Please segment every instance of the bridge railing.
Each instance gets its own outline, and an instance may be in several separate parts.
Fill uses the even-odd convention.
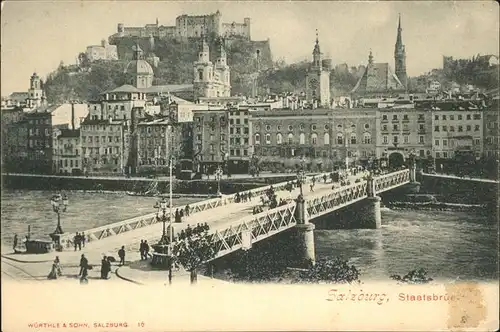
[[[308,214],[308,218],[321,216],[361,200],[367,197],[367,186],[368,184],[366,180],[362,180],[362,181],[337,188],[326,194],[322,193],[319,193],[311,197],[306,199],[306,210]]]
[[[156,212],[128,219],[114,223],[90,229],[84,231],[87,242],[99,240],[144,227],[152,225],[157,223]],[[234,203],[236,194],[232,194],[219,197],[200,201],[195,203],[189,204],[190,209],[190,214],[192,214],[208,210]],[[244,193],[251,193],[254,197],[265,194],[271,186],[277,191],[284,190],[289,182],[283,182],[275,184],[244,191]],[[62,234],[60,240],[62,245],[67,248],[75,245],[74,240],[76,232]],[[313,177],[319,178],[328,173],[324,173],[314,176],[306,176],[305,183],[310,182]],[[185,210],[186,205],[173,207],[176,209]],[[166,215],[167,221],[171,220],[169,214]]]
[[[234,223],[228,227],[216,230],[210,234],[212,243],[214,244],[217,254],[214,259],[225,255],[231,252],[241,249],[246,246],[250,247],[252,244],[262,240],[292,227],[296,224],[295,212],[296,206],[294,202],[290,204],[281,206],[271,210],[265,211],[259,214],[247,216]]]
[[[410,169],[404,169],[402,170],[386,174],[380,176],[374,177],[374,185],[375,193],[378,193],[390,190],[410,182]]]

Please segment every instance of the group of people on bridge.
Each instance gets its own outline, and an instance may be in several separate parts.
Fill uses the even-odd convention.
[[[73,239],[74,249],[74,251],[77,251],[77,247],[81,252],[82,244],[84,248],[85,247],[86,237],[84,232],[81,233],[77,232]]]
[[[237,194],[236,192],[234,199],[236,203],[244,203],[250,201],[251,201],[252,197],[252,192],[241,193],[240,195],[239,191]]]

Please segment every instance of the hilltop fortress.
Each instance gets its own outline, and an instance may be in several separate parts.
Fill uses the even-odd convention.
[[[123,37],[153,37],[161,39],[166,38],[199,38],[203,33],[208,34],[212,34],[218,37],[228,38],[237,37],[243,38],[251,40],[251,18],[244,18],[244,23],[222,23],[222,14],[218,11],[215,13],[195,16],[189,15],[183,15],[176,17],[176,26],[160,26],[157,19],[155,24],[148,24],[143,27],[125,27],[123,23],[119,23],[117,29],[117,33],[111,36],[112,39]]]

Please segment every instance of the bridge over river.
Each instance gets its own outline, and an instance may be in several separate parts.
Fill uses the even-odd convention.
[[[206,222],[210,227],[209,233],[217,251],[217,258],[241,249],[251,247],[252,244],[294,227],[298,230],[299,247],[303,248],[304,261],[314,260],[314,240],[313,233],[314,225],[309,221],[321,216],[363,200],[367,202],[366,206],[367,224],[369,228],[379,228],[381,224],[379,193],[390,190],[415,181],[415,169],[411,168],[373,177],[363,172],[349,177],[349,184],[333,183],[333,190],[331,181],[323,182],[323,174],[315,175],[316,181],[313,192],[309,189],[312,176],[305,177],[302,196],[299,188],[294,188],[289,193],[286,182],[273,185],[278,201],[283,198],[288,204],[253,215],[253,207],[260,204],[260,198],[271,186],[254,189],[246,192],[252,192],[252,200],[244,202],[235,202],[235,195],[227,195],[190,204],[191,212],[189,216],[184,216],[182,223],[172,223],[176,234],[188,226]],[[144,216],[130,219],[85,231],[88,241],[84,250],[89,259],[99,259],[103,253],[114,255],[123,244],[130,254],[138,253],[140,240],[146,240],[153,244],[161,238],[163,225],[158,220],[155,212]],[[63,261],[78,260],[81,252],[72,250],[74,233],[64,233],[60,241],[66,249],[58,254]],[[38,255],[22,255],[23,259],[40,261],[53,259],[53,254],[42,254]],[[182,210],[185,206],[174,207]]]

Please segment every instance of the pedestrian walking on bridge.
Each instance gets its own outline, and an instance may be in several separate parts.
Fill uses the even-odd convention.
[[[121,266],[125,264],[125,250],[123,245],[119,251],[118,250],[118,255],[120,259],[119,265]]]
[[[14,236],[13,245],[13,249],[14,253],[16,253],[16,249],[18,242],[18,237],[16,233]]]

